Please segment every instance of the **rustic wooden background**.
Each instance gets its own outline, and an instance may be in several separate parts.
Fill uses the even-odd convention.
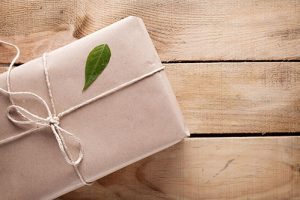
[[[129,15],[139,16],[144,20],[161,58],[167,67],[167,72],[189,128],[193,134],[182,142],[166,150],[140,161],[101,179],[89,187],[84,187],[59,198],[59,200],[81,199],[98,200],[167,200],[222,199],[300,199],[300,40],[300,0],[277,1],[271,0],[215,0],[211,1],[201,0],[182,1],[160,0],[121,1],[113,0],[108,1],[52,0],[43,1],[39,0],[2,0],[0,8],[0,38],[14,43],[21,47],[22,55],[18,62],[20,64],[39,56],[43,53],[62,46]],[[4,72],[12,57],[12,50],[0,45],[0,71]]]

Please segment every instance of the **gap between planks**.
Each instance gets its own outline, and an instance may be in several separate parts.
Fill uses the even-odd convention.
[[[257,63],[261,62],[265,63],[268,62],[275,63],[292,62],[300,62],[300,60],[178,60],[174,61],[162,61],[162,64],[175,64],[200,63],[247,63]],[[0,63],[0,68],[2,67],[4,68],[9,66],[9,63]],[[21,65],[25,63],[16,62],[14,65],[16,67]],[[2,69],[2,71],[4,70],[6,69]]]
[[[282,62],[300,62],[300,60],[296,60],[298,59],[294,60],[183,60],[169,61],[165,61],[161,62],[164,64],[168,64],[185,63],[239,63],[252,62],[256,63],[261,62],[271,62],[275,63]]]

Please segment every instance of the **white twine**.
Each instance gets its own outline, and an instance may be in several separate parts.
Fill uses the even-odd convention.
[[[48,95],[50,100],[52,111],[50,109],[48,105],[44,99],[40,96],[34,93],[25,91],[19,92],[15,92],[11,91],[11,85],[10,81],[11,71],[14,65],[20,54],[20,50],[16,45],[0,40],[0,44],[1,43],[14,47],[17,51],[16,55],[11,62],[6,76],[7,90],[0,88],[0,93],[8,95],[11,105],[7,109],[7,116],[9,120],[13,123],[17,125],[26,125],[30,124],[38,126],[31,129],[23,132],[19,134],[2,140],[0,140],[0,146],[17,140],[36,131],[46,127],[50,127],[52,132],[53,133],[58,144],[60,150],[66,162],[73,167],[74,170],[81,182],[85,185],[89,185],[92,183],[85,180],[78,167],[82,161],[84,156],[84,152],[79,138],[73,134],[64,129],[60,127],[59,123],[61,118],[66,115],[71,113],[76,110],[88,105],[102,98],[112,94],[122,89],[148,77],[153,75],[158,72],[164,69],[164,66],[163,66],[143,75],[109,90],[102,93],[77,105],[71,107],[64,111],[57,114],[55,108],[54,99],[52,93],[49,72],[48,74],[47,59],[47,55],[48,54],[44,53],[42,59],[43,59],[43,63],[45,79],[48,91]],[[48,117],[42,117],[34,114],[20,105],[16,105],[14,101],[13,96],[30,96],[41,102],[47,111]],[[77,142],[79,146],[79,152],[77,158],[73,160],[64,139],[63,135],[67,135]],[[17,119],[15,115],[12,115],[12,111],[16,111],[16,114],[20,115],[23,120]]]

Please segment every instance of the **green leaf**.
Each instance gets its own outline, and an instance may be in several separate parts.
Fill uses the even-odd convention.
[[[85,69],[85,82],[83,90],[84,91],[92,84],[103,71],[107,65],[109,61],[111,56],[111,52],[109,46],[106,44],[101,44],[93,49],[89,54],[87,58]]]

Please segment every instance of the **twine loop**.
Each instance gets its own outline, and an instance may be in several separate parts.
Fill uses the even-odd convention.
[[[91,183],[84,178],[78,167],[82,161],[84,156],[84,151],[80,139],[74,134],[69,132],[60,126],[60,122],[61,118],[68,114],[69,114],[76,110],[86,106],[98,100],[114,93],[120,90],[157,73],[164,69],[164,65],[148,73],[142,75],[134,79],[117,86],[79,104],[69,108],[57,114],[56,111],[54,98],[52,94],[50,78],[48,71],[47,60],[47,55],[45,52],[42,57],[45,79],[51,106],[51,109],[44,99],[36,93],[24,91],[15,92],[11,90],[11,86],[10,79],[12,67],[13,67],[20,54],[20,50],[16,45],[0,40],[0,42],[13,47],[17,50],[16,56],[13,59],[9,67],[6,78],[7,90],[0,88],[0,94],[8,95],[11,105],[7,109],[7,117],[14,125],[35,125],[36,127],[0,141],[0,146],[12,142],[32,133],[40,128],[49,127],[54,135],[60,150],[66,162],[73,167],[73,168],[81,182],[85,185],[90,185]],[[42,117],[15,103],[13,96],[22,96],[20,97],[30,96],[42,104],[47,113],[47,117]],[[65,139],[66,135],[74,141],[77,145],[78,153],[74,159],[69,150]]]

